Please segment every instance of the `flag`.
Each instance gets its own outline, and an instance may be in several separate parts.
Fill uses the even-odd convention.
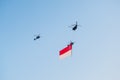
[[[59,51],[59,58],[61,59],[66,57],[72,55],[72,47],[73,43],[70,43],[68,46],[63,49]]]

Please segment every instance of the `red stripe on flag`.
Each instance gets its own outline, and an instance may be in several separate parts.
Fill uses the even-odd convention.
[[[72,44],[69,45],[63,49],[59,51],[59,55],[62,55],[72,49]]]

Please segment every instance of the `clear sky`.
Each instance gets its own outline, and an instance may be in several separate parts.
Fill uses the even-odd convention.
[[[0,80],[120,80],[120,0],[0,0]],[[75,41],[75,44],[73,46],[72,56],[62,60],[59,60],[59,50],[65,47],[71,41]],[[73,25],[76,21],[83,26],[78,28],[75,32],[71,30],[68,26]],[[41,33],[41,37],[42,36],[40,40],[34,41],[34,35]]]

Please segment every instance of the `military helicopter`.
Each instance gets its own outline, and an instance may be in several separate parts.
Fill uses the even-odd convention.
[[[74,45],[75,42],[70,41],[69,45],[68,46],[70,45]]]
[[[75,43],[73,42],[69,43],[72,45]]]
[[[78,25],[78,24],[76,20],[76,24],[74,24],[68,27],[72,27],[72,29],[73,31],[77,30],[78,26],[80,26],[82,25]]]
[[[34,40],[36,40],[40,38],[41,37],[39,33],[37,36],[36,34]]]

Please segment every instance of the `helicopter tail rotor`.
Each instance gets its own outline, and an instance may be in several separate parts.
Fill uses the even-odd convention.
[[[76,26],[78,24],[76,20]]]

